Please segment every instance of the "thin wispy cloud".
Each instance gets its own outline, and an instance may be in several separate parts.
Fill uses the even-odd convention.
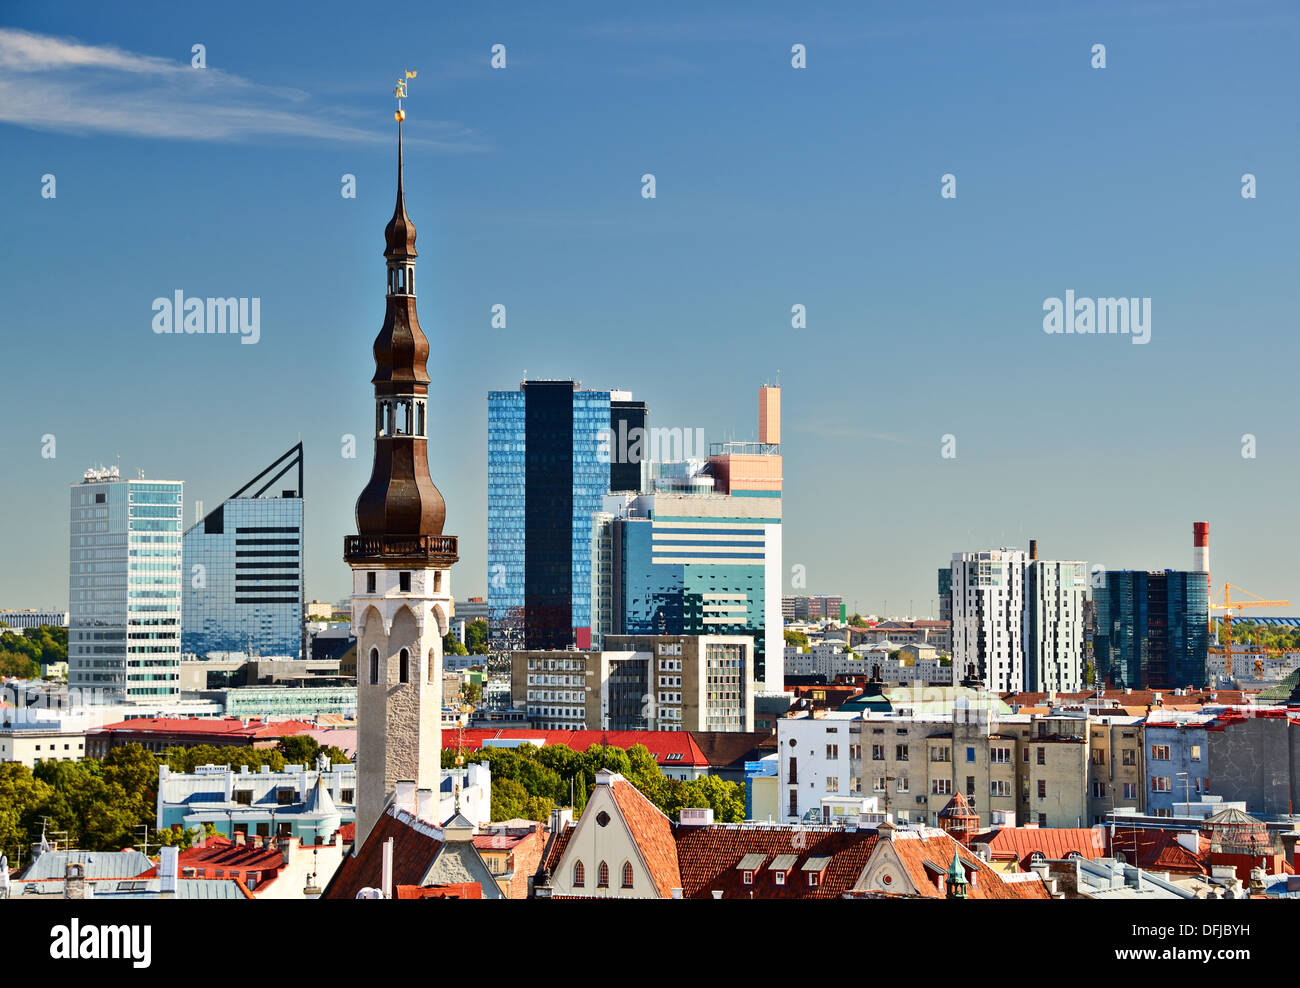
[[[33,129],[85,135],[98,134],[195,141],[254,141],[261,138],[293,138],[355,144],[390,143],[393,135],[385,129],[358,123],[359,111],[316,105],[309,93],[290,87],[264,85],[217,68],[194,68],[190,64],[124,49],[0,27],[0,122]],[[469,129],[454,123],[425,121],[416,128],[431,136],[411,134],[410,143],[455,152],[483,150]]]

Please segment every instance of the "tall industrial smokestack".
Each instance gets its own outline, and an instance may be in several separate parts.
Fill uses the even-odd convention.
[[[1207,587],[1207,602],[1212,599],[1213,591],[1210,574],[1210,566],[1208,540],[1209,526],[1208,522],[1194,522],[1193,528],[1194,534],[1193,565],[1193,571],[1206,573]],[[1210,627],[1213,628],[1213,618],[1211,617]]]
[[[1031,539],[1029,543],[1029,557],[1031,561],[1035,561],[1038,559],[1037,540]]]
[[[1209,526],[1208,522],[1194,522],[1193,528],[1194,540],[1193,563],[1192,567],[1193,571],[1210,574],[1208,540]]]

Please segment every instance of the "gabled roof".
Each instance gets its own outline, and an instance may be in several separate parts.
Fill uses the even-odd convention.
[[[1126,861],[1144,870],[1189,875],[1210,874],[1204,860],[1209,851],[1209,841],[1197,835],[1198,853],[1194,853],[1179,842],[1176,833],[1161,829],[1135,828],[1127,829],[1122,827],[1114,834],[1112,851],[1123,856]]]
[[[390,838],[394,838],[392,885],[421,885],[442,846],[441,832],[390,806],[376,823],[362,845],[344,858],[322,894],[323,899],[354,899],[362,888],[380,888],[382,880],[383,844]]]
[[[214,879],[219,878],[238,878],[246,883],[250,874],[258,875],[256,886],[259,890],[275,877],[284,862],[282,851],[276,846],[256,847],[248,843],[241,845],[223,836],[207,837],[202,846],[195,845],[178,853],[178,865],[179,869],[195,869],[195,875],[186,877]],[[141,877],[156,877],[159,869],[156,865]]]
[[[629,828],[632,838],[637,845],[661,897],[669,898],[674,888],[682,887],[672,822],[630,782],[615,774],[609,784],[611,794]]]
[[[1007,882],[988,865],[945,832],[935,828],[922,828],[915,830],[895,830],[891,840],[878,842],[876,854],[881,856],[891,854],[905,871],[920,898],[944,898],[946,892],[941,890],[938,878],[946,875],[953,864],[954,854],[965,870],[968,883],[965,897],[972,899],[1040,899],[1050,897],[1042,882]],[[873,870],[877,861],[873,858]]]

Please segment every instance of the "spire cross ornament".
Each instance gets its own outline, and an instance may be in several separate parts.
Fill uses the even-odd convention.
[[[401,101],[408,96],[407,80],[417,77],[417,72],[413,70],[405,70],[403,78],[399,79],[394,90],[394,94],[398,101],[398,108],[395,113],[395,118],[400,124],[405,118],[405,112],[402,106]]]

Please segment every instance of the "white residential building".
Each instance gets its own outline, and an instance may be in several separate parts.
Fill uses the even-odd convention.
[[[1087,598],[1086,563],[1081,561],[1059,561],[1031,560],[1028,565],[1026,575],[1024,638],[1026,652],[1024,689],[1039,692],[1054,691],[1069,692],[1083,690],[1084,638],[1084,604]]]
[[[953,679],[980,679],[987,688],[999,692],[1024,690],[1024,646],[1023,635],[1026,569],[1030,556],[1024,551],[1004,548],[990,551],[954,553],[951,564],[953,663]]]

